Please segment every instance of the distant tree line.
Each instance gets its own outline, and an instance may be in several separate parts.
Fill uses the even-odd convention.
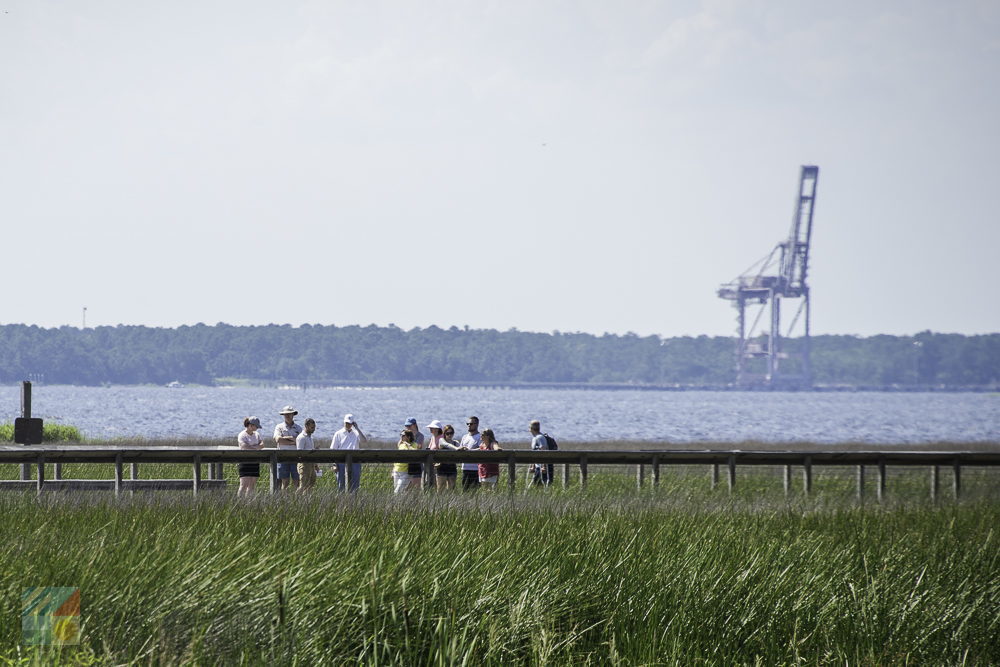
[[[54,384],[163,384],[173,381],[210,384],[218,378],[248,378],[281,382],[334,380],[359,381],[567,382],[720,385],[733,381],[734,340],[727,337],[678,337],[569,333],[540,333],[431,327],[405,330],[396,327],[291,325],[241,326],[199,324],[170,329],[135,326],[49,329],[24,325],[0,325],[0,382],[9,383],[35,376]],[[970,336],[925,332],[912,336],[817,336],[812,339],[814,380],[821,384],[874,385],[995,385],[1000,383],[1000,334]],[[790,340],[787,348],[793,351],[800,341]]]

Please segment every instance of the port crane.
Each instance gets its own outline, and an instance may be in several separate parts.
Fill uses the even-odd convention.
[[[788,238],[777,244],[769,254],[731,282],[722,285],[717,292],[719,297],[733,302],[738,314],[738,337],[736,353],[736,384],[743,387],[808,388],[812,385],[810,354],[810,292],[807,282],[808,264],[819,167],[802,165],[795,210]],[[789,299],[798,300],[798,307],[784,337],[781,333],[781,302]],[[804,321],[801,338],[797,345],[786,348],[785,338],[792,338],[801,317]],[[769,311],[770,323],[767,333],[758,333],[758,326],[765,311]],[[748,315],[755,313],[748,327]]]

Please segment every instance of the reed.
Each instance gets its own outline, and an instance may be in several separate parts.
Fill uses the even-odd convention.
[[[993,496],[936,506],[901,492],[892,503],[860,507],[833,497],[792,498],[712,492],[677,477],[660,492],[626,493],[609,474],[607,484],[593,483],[586,491],[534,490],[530,492],[393,496],[373,487],[348,497],[320,490],[309,497],[263,496],[238,504],[230,495],[140,494],[117,501],[105,494],[50,494],[38,499],[18,492],[0,496],[2,585],[8,618],[14,618],[21,587],[43,585],[80,586],[83,603],[83,645],[59,650],[20,647],[17,623],[0,626],[0,659],[14,663],[47,662],[176,664],[259,663],[493,664],[1000,663],[1000,505]]]

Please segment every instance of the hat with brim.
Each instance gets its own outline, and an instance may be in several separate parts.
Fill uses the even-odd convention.
[[[431,429],[436,429],[443,430],[443,426],[439,420],[433,420],[428,424],[427,424],[426,428]]]
[[[296,415],[299,413],[291,406],[285,406],[282,411],[279,412],[279,414],[284,415]]]

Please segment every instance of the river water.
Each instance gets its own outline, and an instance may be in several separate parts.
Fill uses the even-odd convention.
[[[527,422],[535,417],[543,422],[543,428],[561,441],[637,440],[678,442],[807,441],[826,443],[852,442],[878,444],[896,443],[1000,441],[1000,393],[896,393],[882,392],[826,393],[590,390],[408,387],[396,388],[325,388],[307,389],[119,386],[106,388],[37,385],[33,386],[33,416],[77,426],[90,438],[234,437],[242,428],[243,416],[258,415],[267,430],[280,420],[279,410],[289,404],[299,411],[298,422],[312,416],[318,422],[318,434],[328,438],[339,426],[345,412],[352,412],[369,435],[384,440],[395,439],[405,419],[415,417],[422,426],[432,419],[454,424],[462,434],[467,415],[479,415],[482,428],[492,427],[502,443],[527,440]],[[0,386],[0,421],[10,421],[20,414],[20,387]]]

